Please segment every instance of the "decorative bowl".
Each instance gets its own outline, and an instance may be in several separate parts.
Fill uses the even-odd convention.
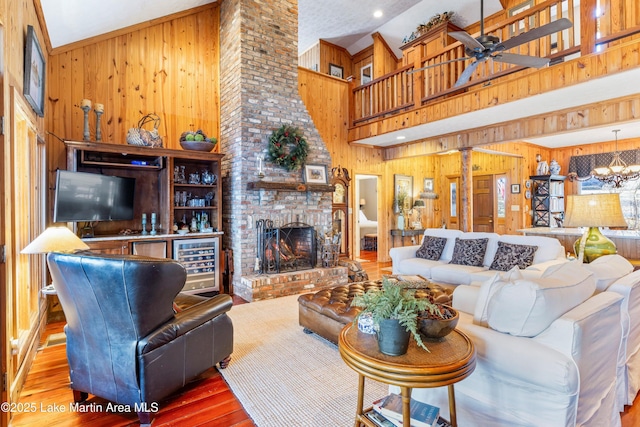
[[[216,144],[208,142],[202,141],[180,141],[181,147],[186,150],[199,151],[208,152],[212,151]]]
[[[181,235],[185,235],[189,233],[189,230],[187,229],[179,229],[178,228],[177,233]]]
[[[418,320],[418,331],[423,337],[431,339],[441,339],[455,329],[459,319],[459,313],[451,307],[446,305],[442,305],[443,309],[452,312],[454,316],[448,319],[433,318],[419,315]]]

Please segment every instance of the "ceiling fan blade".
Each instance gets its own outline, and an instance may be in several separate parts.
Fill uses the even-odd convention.
[[[463,58],[458,58],[441,62],[436,63],[429,65],[413,70],[407,72],[407,74],[411,74],[430,68],[443,65],[449,63],[466,60],[468,59],[472,59],[474,57],[461,57]]]
[[[478,49],[482,52],[485,48],[481,43],[474,38],[468,33],[463,31],[458,31],[456,32],[451,32],[447,34],[461,42],[466,47],[472,50]]]
[[[522,66],[527,67],[536,68],[540,68],[546,66],[550,62],[550,58],[544,58],[532,56],[515,54],[501,52],[492,57],[495,61],[500,62],[513,64]]]
[[[480,61],[476,60],[467,66],[458,79],[454,85],[454,87],[457,87],[462,85],[468,82],[478,65]]]
[[[551,34],[570,28],[573,24],[567,18],[562,18],[555,21],[533,29],[504,41],[496,46],[494,51],[508,50],[514,47]]]

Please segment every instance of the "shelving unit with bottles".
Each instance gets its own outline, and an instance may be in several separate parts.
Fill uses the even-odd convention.
[[[538,175],[529,177],[533,185],[532,203],[533,217],[532,223],[533,227],[558,227],[564,219],[564,186],[565,176],[555,175]]]

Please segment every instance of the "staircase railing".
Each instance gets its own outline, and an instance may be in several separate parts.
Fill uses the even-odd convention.
[[[602,49],[604,44],[613,42],[622,38],[636,35],[640,36],[640,14],[634,13],[636,0],[600,0],[601,9],[596,17],[596,0],[562,0],[548,0],[494,25],[485,28],[485,34],[499,37],[502,41],[561,18],[566,18],[575,24],[570,28],[523,44],[507,51],[511,53],[551,58],[551,65],[580,55]],[[429,101],[460,92],[477,85],[484,84],[518,71],[531,70],[521,66],[490,60],[480,63],[469,81],[454,87],[462,71],[476,59],[456,60],[467,56],[461,43],[454,42],[436,53],[377,78],[370,82],[352,89],[352,124],[355,125],[388,115],[417,108]],[[588,22],[581,22],[585,16],[589,17]],[[424,67],[429,67],[420,71],[413,71]]]

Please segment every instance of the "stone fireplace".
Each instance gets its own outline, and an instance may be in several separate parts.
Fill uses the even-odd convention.
[[[257,228],[257,249],[258,273],[263,274],[274,274],[312,269],[316,266],[317,256],[317,248],[314,228],[307,224],[298,222],[286,224],[281,227],[275,227],[272,222],[259,220]]]
[[[338,267],[333,269],[313,268],[301,271],[262,275],[256,267],[258,248],[256,236],[256,223],[259,219],[277,217],[303,218],[319,234],[331,229],[332,192],[309,190],[304,184],[301,169],[290,171],[269,161],[268,150],[269,137],[276,129],[285,124],[301,129],[309,145],[306,164],[323,165],[331,169],[330,155],[298,93],[298,68],[297,34],[298,18],[297,0],[270,2],[254,0],[226,0],[220,4],[220,35],[221,151],[225,156],[222,161],[223,209],[223,247],[233,249],[233,283],[234,293],[249,301],[302,292],[347,282],[346,268]],[[264,160],[264,178],[258,176],[258,164]],[[256,182],[269,183],[271,186],[257,186]]]

